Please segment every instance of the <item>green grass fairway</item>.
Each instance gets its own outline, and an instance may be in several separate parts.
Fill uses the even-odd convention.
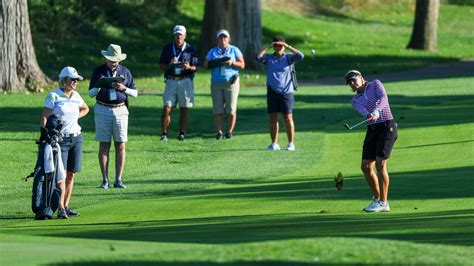
[[[363,126],[350,131],[342,127],[344,123],[355,124],[363,119],[350,107],[351,92],[344,86],[302,86],[296,94],[296,152],[270,152],[265,150],[269,142],[264,88],[242,88],[239,101],[238,120],[234,139],[216,142],[212,127],[211,103],[208,88],[200,83],[197,87],[196,106],[191,112],[188,138],[182,143],[176,139],[177,111],[173,115],[173,123],[169,143],[159,142],[161,102],[161,94],[142,95],[131,100],[130,133],[124,179],[129,188],[122,190],[97,188],[101,181],[97,159],[98,144],[94,140],[93,110],[82,122],[84,137],[83,171],[77,175],[71,206],[81,212],[81,216],[67,220],[35,221],[30,210],[32,181],[25,182],[21,179],[32,171],[36,158],[34,139],[38,137],[38,126],[45,94],[29,95],[1,95],[0,100],[2,119],[0,126],[0,265],[87,265],[91,264],[108,265],[133,264],[156,265],[240,265],[387,264],[406,264],[472,265],[474,258],[474,135],[474,78],[454,78],[391,83],[385,84],[393,112],[399,127],[399,135],[388,166],[391,174],[390,213],[368,214],[360,210],[370,202],[369,190],[359,168],[362,141],[365,133]],[[340,171],[344,176],[344,188],[337,192],[333,178]],[[93,102],[82,89],[82,94],[92,108]],[[286,136],[281,133],[280,143],[286,146]]]

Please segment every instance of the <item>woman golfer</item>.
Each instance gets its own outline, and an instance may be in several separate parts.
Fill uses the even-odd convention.
[[[367,212],[388,212],[390,209],[388,202],[389,176],[387,170],[387,163],[393,146],[398,136],[397,131],[397,126],[393,119],[384,85],[378,79],[371,82],[366,81],[358,70],[351,70],[346,73],[345,78],[346,82],[356,94],[352,100],[352,107],[368,120],[368,125],[363,147],[361,168],[372,192],[372,202],[363,210]],[[374,164],[377,172],[376,174],[374,170]],[[381,186],[379,186],[379,180],[381,180]]]

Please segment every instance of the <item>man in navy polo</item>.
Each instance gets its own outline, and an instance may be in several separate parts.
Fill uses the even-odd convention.
[[[137,90],[130,69],[118,64],[126,58],[126,54],[121,52],[121,46],[114,44],[110,44],[107,50],[102,50],[101,53],[106,59],[105,64],[99,66],[94,69],[90,82],[89,91],[89,97],[96,97],[96,104],[94,109],[96,140],[100,142],[99,153],[99,160],[103,181],[100,187],[105,189],[109,188],[108,170],[109,162],[109,154],[111,143],[111,137],[113,136],[116,151],[115,168],[116,169],[114,187],[117,188],[126,188],[122,181],[122,175],[125,163],[125,145],[128,139],[128,96],[137,97]],[[113,77],[124,79],[120,82],[116,82],[97,88],[97,81],[101,78],[115,78]]]
[[[193,80],[194,74],[197,70],[198,60],[194,49],[190,44],[185,42],[186,36],[186,28],[181,25],[176,25],[173,30],[174,41],[163,48],[160,58],[160,68],[164,73],[166,85],[163,94],[163,106],[161,126],[162,130],[161,141],[168,141],[168,132],[171,121],[171,114],[172,110],[178,103],[180,108],[179,131],[178,140],[183,141],[185,137],[188,121],[188,109],[193,107],[194,101],[194,87]]]

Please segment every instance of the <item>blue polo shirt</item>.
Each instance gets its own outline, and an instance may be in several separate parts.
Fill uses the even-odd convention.
[[[304,56],[301,52],[293,54],[293,53],[288,54],[284,54],[279,58],[274,54],[264,54],[260,59],[257,55],[257,60],[262,63],[265,64],[266,68],[267,81],[266,84],[270,88],[277,93],[281,94],[294,93],[294,88],[293,83],[291,79],[291,69],[290,65],[302,60]]]
[[[89,90],[93,88],[98,79],[102,77],[115,77],[122,76],[124,79],[123,83],[127,88],[132,89],[136,89],[136,86],[133,80],[132,74],[128,68],[119,64],[115,72],[112,72],[108,67],[106,63],[97,67],[93,71],[92,76],[90,81]],[[96,100],[108,104],[114,104],[125,103],[128,98],[127,93],[120,91],[116,90],[117,99],[112,101],[109,100],[109,90],[111,87],[103,88],[102,87],[96,97]]]
[[[188,62],[192,66],[199,66],[198,58],[194,49],[189,43],[185,43],[183,48],[178,50],[173,42],[163,47],[160,57],[159,63],[163,65],[168,65],[174,57],[177,57],[179,63],[183,63]],[[190,78],[194,78],[194,72],[189,70],[184,70],[180,71],[180,74],[176,74],[173,69],[169,68],[164,74],[165,77],[171,77],[169,76],[178,77],[185,77],[189,76]]]
[[[206,57],[207,60],[212,60],[224,57],[229,57],[232,62],[236,62],[237,58],[243,56],[242,52],[236,46],[230,45],[224,51],[218,47],[212,48],[208,53]],[[233,76],[239,73],[238,68],[233,66],[224,66],[220,67],[216,67],[211,70],[211,83],[217,83],[228,82]]]

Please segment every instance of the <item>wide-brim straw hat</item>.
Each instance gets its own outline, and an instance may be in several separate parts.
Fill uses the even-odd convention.
[[[101,50],[101,54],[107,59],[114,62],[119,62],[125,60],[128,54],[122,53],[121,48],[119,45],[114,44],[110,44],[107,49],[108,50]]]

